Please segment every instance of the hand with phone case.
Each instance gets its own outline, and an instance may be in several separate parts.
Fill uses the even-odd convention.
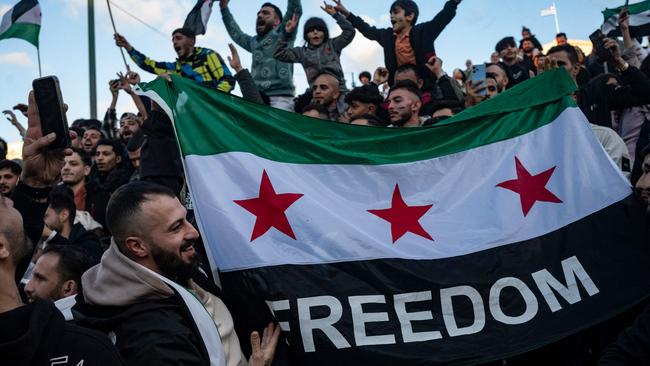
[[[68,125],[58,79],[54,75],[41,78],[35,79],[33,85],[34,98],[36,103],[43,135],[54,133],[55,139],[52,143],[48,145],[48,149],[65,149],[70,147],[70,139],[68,133]]]
[[[35,93],[32,91],[29,95],[28,112],[28,125],[22,151],[23,167],[20,179],[24,184],[34,188],[44,188],[50,186],[57,181],[62,167],[64,163],[64,156],[72,153],[72,149],[52,149],[51,146],[56,140],[56,133],[52,132],[48,134],[44,134],[39,111],[34,97]],[[70,131],[67,139],[72,139],[76,138],[76,132]],[[67,106],[63,105],[63,113],[67,112]]]

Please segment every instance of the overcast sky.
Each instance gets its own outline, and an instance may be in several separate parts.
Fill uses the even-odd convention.
[[[555,29],[553,17],[540,17],[540,11],[553,3],[549,0],[464,0],[459,7],[457,16],[436,41],[437,54],[444,60],[444,68],[449,74],[454,68],[463,66],[466,59],[470,58],[476,63],[488,60],[495,43],[504,36],[513,35],[520,39],[521,25],[527,25],[543,44],[554,39]],[[70,108],[68,114],[69,121],[89,117],[88,70],[87,0],[45,0],[41,2],[43,17],[40,39],[43,75],[58,75],[61,82],[64,99]],[[126,36],[134,47],[153,59],[161,61],[172,61],[176,58],[171,43],[171,31],[181,25],[196,0],[112,0],[115,4],[135,15],[163,34],[153,31],[114,7],[113,12],[119,32]],[[38,76],[36,49],[25,41],[11,39],[0,41],[0,109],[6,109],[20,102],[25,102],[32,80]],[[98,112],[100,120],[111,101],[107,82],[124,69],[120,54],[112,38],[112,30],[105,1],[95,0],[97,76],[98,86]],[[587,39],[589,34],[603,22],[601,10],[622,5],[625,1],[587,0],[557,0],[560,27],[570,38]],[[342,64],[350,85],[352,72],[356,75],[363,70],[372,70],[383,63],[382,49],[358,33],[352,44],[343,51]],[[388,11],[392,0],[348,0],[343,3],[352,11],[378,27],[389,27]],[[229,38],[222,23],[218,0],[209,23],[207,35],[197,37],[197,45],[214,49],[227,59]],[[264,1],[250,0],[231,0],[231,10],[244,31],[253,34],[256,12]],[[312,15],[326,18],[333,36],[341,33],[333,20],[319,8],[321,1],[303,0],[303,21]],[[420,21],[431,19],[444,5],[444,0],[420,0]],[[18,132],[3,118],[0,122],[0,136],[9,141],[19,140]],[[298,93],[304,91],[307,85],[302,67],[296,64],[294,75]],[[120,95],[118,113],[135,110],[126,95]],[[16,1],[0,0],[0,15],[5,13]],[[239,48],[243,65],[249,68],[251,60],[247,52]],[[286,7],[286,0],[276,0],[276,4],[284,11]],[[152,80],[153,75],[140,71],[144,81]],[[301,35],[295,45],[302,45]],[[25,119],[19,115],[19,120],[26,125]]]

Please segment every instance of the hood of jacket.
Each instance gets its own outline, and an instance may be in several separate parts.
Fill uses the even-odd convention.
[[[166,299],[174,295],[173,290],[161,280],[143,266],[133,261],[120,252],[114,241],[102,257],[101,262],[87,271],[82,277],[83,296],[85,303],[92,305],[111,306],[127,306],[148,301]]]

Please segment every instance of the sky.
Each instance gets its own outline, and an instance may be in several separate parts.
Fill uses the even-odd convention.
[[[448,74],[458,67],[464,68],[465,60],[470,59],[475,63],[487,61],[496,42],[505,36],[514,36],[519,40],[523,24],[529,27],[542,44],[552,41],[556,32],[553,17],[540,17],[540,11],[552,5],[552,0],[464,0],[459,6],[456,17],[435,42],[437,55],[443,59],[443,68]],[[90,117],[89,86],[87,0],[45,0],[40,2],[43,16],[40,38],[43,75],[55,75],[59,78],[64,100],[69,106],[68,121]],[[116,27],[134,47],[154,60],[173,61],[176,56],[171,43],[171,32],[182,24],[196,0],[112,0]],[[21,39],[0,40],[0,110],[9,109],[17,103],[25,103],[33,79],[38,77],[37,52],[32,45]],[[111,101],[108,83],[117,72],[125,70],[120,53],[113,40],[113,32],[105,0],[95,0],[96,59],[97,63],[97,118],[102,118]],[[589,0],[556,0],[561,31],[567,33],[570,39],[584,39],[604,21],[600,11],[622,5],[625,1]],[[353,43],[343,50],[341,60],[348,84],[363,70],[372,71],[383,64],[383,53],[379,45],[357,33]],[[344,6],[376,27],[390,27],[388,11],[393,0],[344,0]],[[220,53],[225,60],[229,53],[227,44],[231,41],[223,25],[217,0],[214,7],[206,35],[197,37],[197,46],[208,47]],[[253,35],[256,13],[264,0],[231,0],[230,9],[243,31]],[[332,37],[340,34],[340,30],[330,16],[320,9],[322,1],[302,0],[303,15],[298,32],[302,36],[302,22],[312,16],[322,17],[328,23]],[[419,0],[420,21],[432,19],[442,8],[446,0]],[[0,137],[10,142],[20,140],[17,130],[3,117],[0,121]],[[297,92],[301,93],[307,86],[304,72],[299,64],[293,68]],[[122,93],[118,98],[117,112],[135,111],[130,98]],[[18,0],[0,0],[0,16],[15,4]],[[251,58],[249,53],[238,47],[243,66],[250,67]],[[156,77],[139,69],[128,59],[132,69],[139,72],[144,82]],[[119,7],[123,8],[158,31],[153,30],[124,13]],[[274,0],[275,4],[285,11],[287,0]],[[26,127],[26,119],[19,113],[18,120]],[[295,46],[304,44],[300,35]]]

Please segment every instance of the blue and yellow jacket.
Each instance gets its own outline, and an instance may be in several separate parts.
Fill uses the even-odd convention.
[[[158,75],[165,73],[173,73],[196,81],[215,88],[225,92],[230,92],[234,87],[235,81],[230,71],[219,54],[211,49],[195,47],[193,53],[188,57],[182,60],[178,59],[174,62],[159,62],[152,60],[133,48],[129,53],[130,57],[139,67],[148,72]]]

